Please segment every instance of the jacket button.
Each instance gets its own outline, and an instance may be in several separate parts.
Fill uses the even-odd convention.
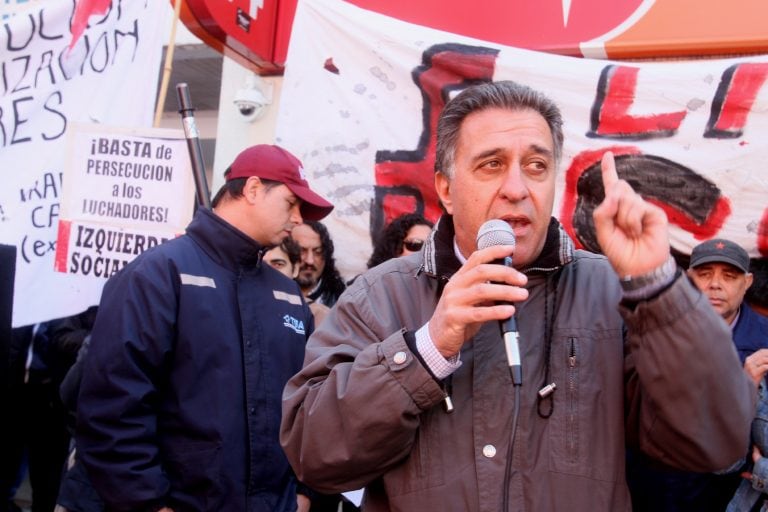
[[[493,445],[489,444],[483,447],[482,452],[485,457],[489,458],[493,458],[496,454],[496,449]]]
[[[393,359],[394,363],[399,365],[405,363],[407,359],[407,355],[404,351],[400,351],[396,353],[395,353],[393,357]]]

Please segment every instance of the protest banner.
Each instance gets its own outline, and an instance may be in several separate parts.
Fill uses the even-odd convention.
[[[371,251],[370,238],[395,216],[408,211],[423,212],[433,220],[441,213],[433,185],[436,121],[447,100],[470,84],[494,80],[514,80],[542,91],[558,103],[564,115],[565,146],[557,182],[555,213],[580,247],[597,250],[590,213],[603,197],[598,162],[607,149],[616,153],[619,174],[648,199],[662,206],[670,218],[672,248],[686,255],[699,241],[717,236],[735,240],[754,257],[768,256],[768,181],[763,166],[768,150],[763,141],[768,134],[768,57],[762,55],[742,58],[663,62],[624,62],[575,58],[517,49],[403,22],[346,3],[327,0],[300,1],[294,23],[282,93],[276,140],[301,158],[313,185],[337,206],[326,222],[334,238],[340,269],[348,277],[361,271]]]
[[[183,130],[105,128],[92,125],[71,125],[69,131],[70,148],[67,164],[56,246],[55,268],[58,272],[107,279],[142,252],[182,233],[191,219],[194,200],[194,182]]]
[[[166,19],[169,10],[163,2],[55,2],[43,2],[3,21],[3,29],[0,33],[0,173],[4,185],[0,188],[0,243],[16,246],[18,251],[14,295],[13,325],[20,326],[78,313],[98,301],[104,279],[84,279],[78,275],[54,272],[57,229],[66,154],[65,134],[72,123],[142,127],[151,126],[162,47],[167,31]]]

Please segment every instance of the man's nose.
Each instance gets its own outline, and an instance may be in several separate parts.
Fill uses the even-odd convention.
[[[513,202],[525,199],[528,195],[528,189],[524,177],[522,169],[518,163],[514,162],[509,166],[505,175],[499,191],[500,195],[508,200]]]
[[[709,288],[714,289],[718,289],[718,290],[722,288],[722,281],[720,276],[716,275],[714,275],[711,279],[709,283]]]
[[[301,214],[300,204],[296,204],[292,209],[290,218],[290,222],[292,222],[296,224],[296,225],[304,223],[303,222],[303,218]]]

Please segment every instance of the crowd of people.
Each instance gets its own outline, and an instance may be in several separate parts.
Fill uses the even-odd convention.
[[[240,152],[225,173],[225,183],[208,209],[199,207],[185,235],[143,253],[106,283],[99,306],[74,317],[18,329],[11,379],[19,412],[13,460],[3,460],[3,488],[8,511],[26,466],[30,477],[34,511],[301,511],[357,511],[344,492],[364,488],[363,511],[425,510],[750,511],[767,509],[768,447],[768,328],[766,286],[742,246],[717,238],[697,245],[686,263],[672,256],[665,213],[633,191],[618,175],[610,151],[601,160],[605,199],[593,214],[602,256],[578,249],[552,213],[563,140],[561,113],[552,100],[521,84],[503,81],[468,87],[448,103],[438,120],[435,186],[445,212],[436,224],[414,212],[394,219],[375,238],[367,271],[345,283],[337,269],[332,236],[322,221],[334,207],[309,187],[299,159],[278,145],[257,145]],[[514,235],[479,248],[478,233],[492,219],[501,219]]]

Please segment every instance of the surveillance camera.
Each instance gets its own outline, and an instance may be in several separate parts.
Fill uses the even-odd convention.
[[[238,90],[235,95],[234,102],[241,116],[247,121],[252,121],[260,117],[264,112],[266,107],[270,102],[259,89],[253,88],[243,88]]]

